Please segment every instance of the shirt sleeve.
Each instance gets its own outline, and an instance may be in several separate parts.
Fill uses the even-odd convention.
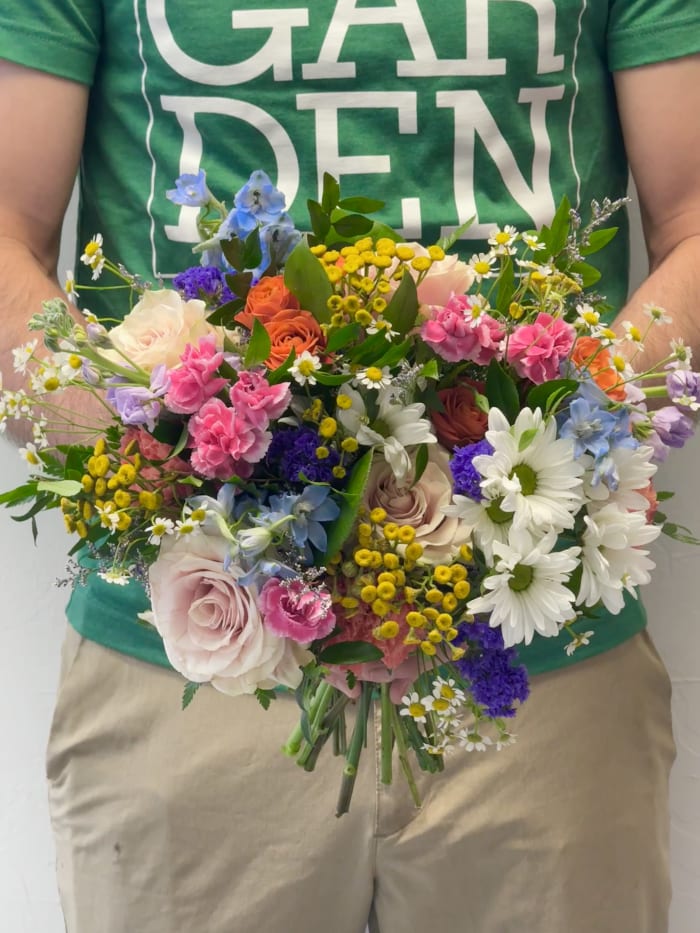
[[[100,48],[102,25],[102,6],[99,0],[2,0],[0,7],[0,57],[18,64],[90,85],[93,81]]]
[[[614,71],[673,59],[700,52],[700,0],[611,0],[608,28],[608,57],[610,69]]]

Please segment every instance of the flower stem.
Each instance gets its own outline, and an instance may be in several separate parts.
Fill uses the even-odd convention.
[[[393,730],[396,740],[399,760],[409,787],[414,804],[419,809],[422,805],[420,795],[414,778],[408,757],[408,750],[403,729],[403,724],[396,708],[392,703],[391,710],[393,722]]]
[[[390,687],[388,683],[381,683],[381,782],[389,786],[392,782],[392,759],[394,736],[394,729],[392,719],[392,702],[390,696]]]
[[[355,783],[359,761],[364,744],[373,688],[373,684],[363,681],[357,710],[357,716],[347,753],[339,797],[336,809],[336,816],[340,817],[349,810]]]
[[[305,743],[297,759],[297,765],[306,768],[311,756],[320,740],[324,742],[328,730],[322,728],[323,720],[333,697],[334,687],[325,681],[319,688],[313,699],[309,713],[310,723],[309,729],[311,740]],[[317,756],[313,756],[313,763],[308,770],[312,770]]]

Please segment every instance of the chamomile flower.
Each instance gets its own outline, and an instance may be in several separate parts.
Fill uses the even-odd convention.
[[[578,648],[589,645],[590,644],[590,640],[595,634],[593,630],[591,630],[581,633],[577,633],[565,647],[565,651],[568,656],[572,656]]]
[[[471,258],[468,264],[474,275],[476,282],[480,282],[483,280],[493,278],[496,273],[493,267],[496,260],[496,256],[494,252],[474,254]]]
[[[355,376],[355,382],[367,388],[374,389],[384,388],[390,386],[392,381],[389,367],[385,366],[380,368],[376,366],[370,366],[357,372]]]
[[[70,301],[75,304],[79,295],[77,290],[73,270],[67,270],[64,285],[64,291],[69,300]]]
[[[692,348],[685,345],[682,337],[678,339],[672,339],[670,342],[671,353],[674,355],[674,359],[668,364],[666,368],[671,369],[677,369],[688,370],[691,368],[692,352]]]
[[[521,234],[522,240],[530,250],[536,252],[544,248],[544,244],[537,239],[536,233],[525,232]]]
[[[498,737],[495,744],[496,751],[499,751],[514,744],[516,741],[516,735],[506,732],[502,732]]]
[[[625,334],[625,339],[635,344],[639,350],[643,350],[644,346],[643,341],[643,335],[641,330],[636,325],[629,321],[624,321],[622,324]]]
[[[12,350],[13,360],[13,368],[16,373],[25,374],[27,365],[33,354],[38,344],[37,339],[26,343],[19,347]]]
[[[159,545],[165,536],[174,534],[175,525],[172,519],[159,517],[156,517],[146,530],[150,533],[148,540],[149,544]]]
[[[98,279],[104,267],[105,259],[102,248],[103,244],[103,236],[98,232],[86,245],[80,259],[82,263],[92,269],[92,276],[93,280]]]
[[[513,255],[516,251],[512,244],[518,239],[518,232],[516,228],[511,225],[505,225],[502,229],[496,228],[492,233],[488,240],[488,244],[493,248],[493,252],[498,256],[505,255]]]
[[[508,544],[494,542],[495,565],[494,572],[486,576],[483,582],[483,594],[467,603],[467,610],[474,614],[488,614],[490,627],[500,627],[506,649],[520,643],[530,644],[536,632],[545,637],[552,637],[558,635],[561,624],[573,616],[574,593],[567,587],[568,580],[578,564],[579,546],[554,552],[558,535],[552,530],[537,540],[526,530],[511,529]]]
[[[584,303],[577,306],[576,310],[577,314],[575,322],[575,326],[580,329],[593,331],[598,327],[600,320],[600,314],[589,303]]]
[[[98,572],[98,576],[107,583],[115,585],[124,586],[128,585],[131,578],[127,570],[120,568],[113,568],[107,571],[102,571]]]
[[[425,704],[418,693],[415,691],[404,696],[401,701],[403,705],[399,715],[411,717],[416,723],[425,723],[428,710]]]
[[[482,734],[472,729],[464,729],[457,733],[459,744],[465,751],[470,752],[474,751],[481,752],[485,752],[493,743],[490,737],[481,735]]]
[[[314,374],[321,369],[322,364],[320,358],[305,349],[295,360],[293,364],[290,368],[290,373],[295,380],[300,385],[317,385],[317,380]]]
[[[645,315],[650,318],[653,323],[661,325],[671,323],[673,318],[666,312],[664,308],[652,303],[647,303],[642,306],[642,310]]]
[[[30,466],[36,466],[40,465],[41,461],[35,444],[29,441],[26,446],[18,449],[18,452],[22,459]]]

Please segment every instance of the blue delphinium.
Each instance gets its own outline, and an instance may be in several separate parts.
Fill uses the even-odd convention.
[[[273,185],[268,175],[263,170],[256,170],[250,176],[249,180],[236,194],[234,200],[235,208],[252,216],[260,223],[274,223],[285,208],[285,195]]]
[[[572,439],[574,443],[574,457],[578,458],[585,452],[589,452],[596,458],[605,455],[609,450],[609,437],[617,425],[617,421],[612,413],[599,407],[596,403],[582,397],[576,397],[570,402],[568,412],[569,416],[561,425],[558,432],[560,437]]]
[[[270,506],[276,512],[288,514],[290,518],[289,530],[295,545],[304,550],[305,559],[310,562],[313,558],[310,544],[323,554],[327,548],[327,535],[323,523],[333,521],[340,513],[340,508],[329,496],[330,490],[329,486],[307,486],[300,495],[283,494],[270,496]]]
[[[455,663],[463,676],[470,682],[474,700],[483,707],[488,715],[494,717],[513,717],[516,712],[516,703],[523,703],[529,695],[527,668],[518,662],[517,650],[513,648],[504,648],[502,635],[499,628],[492,628],[486,623],[475,622],[467,627],[467,640],[462,644],[469,649],[464,657]]]
[[[454,494],[467,496],[477,502],[481,502],[483,498],[480,485],[483,477],[473,465],[474,457],[481,455],[489,455],[493,453],[493,448],[489,442],[485,440],[461,447],[456,447],[453,452],[453,456],[450,462],[450,467],[454,480]]]
[[[174,203],[182,206],[197,207],[204,207],[211,201],[212,195],[206,184],[206,172],[201,168],[196,175],[184,173],[175,180],[176,188],[166,191],[166,197]]]

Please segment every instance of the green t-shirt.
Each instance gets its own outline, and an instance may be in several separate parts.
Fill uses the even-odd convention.
[[[564,193],[585,212],[589,201],[626,193],[627,168],[610,72],[700,51],[700,7],[695,0],[360,0],[247,0],[206,4],[193,0],[3,0],[0,16],[0,56],[92,86],[81,175],[79,244],[101,231],[108,255],[150,279],[167,278],[192,264],[196,209],[173,205],[164,196],[180,173],[206,168],[211,189],[226,201],[256,167],[265,169],[287,195],[290,214],[303,226],[306,198],[316,197],[324,170],[340,177],[344,192],[378,196],[387,202],[383,218],[407,238],[430,242],[475,217],[458,246],[468,256],[479,250],[493,226],[510,222],[524,229],[547,221]],[[75,589],[69,608],[69,620],[87,637],[153,662],[167,664],[158,635],[133,623],[148,602],[139,587],[113,588],[92,574],[88,587]],[[552,669],[614,646],[644,626],[643,608],[632,600],[622,615],[596,624],[596,638],[569,658],[562,649],[567,639],[539,639],[521,653],[532,674]],[[628,240],[624,230],[602,257],[602,291],[620,308],[627,292]],[[98,313],[108,309],[107,300],[90,297],[89,306]]]

